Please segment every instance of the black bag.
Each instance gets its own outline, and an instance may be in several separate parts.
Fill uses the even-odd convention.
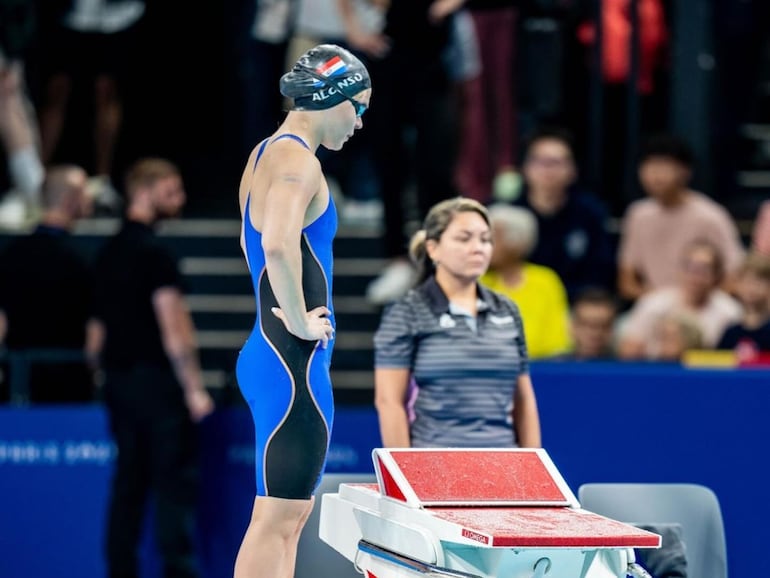
[[[661,535],[661,549],[635,549],[637,560],[654,578],[687,578],[686,549],[682,534],[681,524],[645,524],[637,527]]]

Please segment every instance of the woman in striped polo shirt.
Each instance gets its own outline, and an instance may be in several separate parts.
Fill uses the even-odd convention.
[[[488,267],[492,250],[490,223],[486,209],[475,200],[459,197],[441,202],[432,208],[410,244],[410,255],[421,271],[420,283],[404,297],[384,310],[375,339],[375,398],[383,444],[388,447],[541,447],[541,437],[536,400],[528,369],[528,361],[522,321],[517,307],[511,300],[480,285],[478,280]]]

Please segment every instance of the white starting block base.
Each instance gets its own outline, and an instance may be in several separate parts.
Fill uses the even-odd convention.
[[[368,578],[413,578],[419,576],[474,578],[625,578],[634,559],[633,548],[659,548],[659,536],[578,508],[579,504],[543,450],[376,450],[372,453],[379,484],[341,484],[338,493],[322,495],[320,537],[349,560]]]
[[[356,568],[368,578],[382,577],[395,578],[409,578],[431,576],[451,578],[476,578],[489,576],[519,578],[540,578],[556,575],[552,573],[552,568],[577,567],[585,562],[589,564],[586,575],[598,578],[613,578],[620,575],[626,576],[627,560],[622,556],[608,555],[603,551],[597,551],[590,560],[583,560],[576,552],[569,556],[564,553],[545,553],[525,552],[512,563],[506,559],[489,573],[479,574],[479,567],[473,567],[463,570],[451,567],[441,567],[425,564],[400,556],[366,543],[361,543],[359,550],[359,557],[354,563]],[[467,561],[458,558],[455,565],[462,567],[467,565]]]

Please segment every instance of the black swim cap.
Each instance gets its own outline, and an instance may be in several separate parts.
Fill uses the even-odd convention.
[[[332,107],[371,87],[371,82],[368,71],[362,62],[349,51],[339,46],[331,44],[323,44],[310,49],[300,57],[290,72],[283,75],[280,80],[280,93],[294,100],[293,110],[324,110]]]

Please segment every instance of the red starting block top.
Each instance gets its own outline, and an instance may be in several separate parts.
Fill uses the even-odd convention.
[[[495,508],[467,508],[431,508],[430,513],[434,516],[463,527],[464,536],[493,547],[539,547],[656,548],[660,546],[660,536],[608,518],[583,510],[568,508],[535,507]]]
[[[373,457],[381,494],[405,502],[413,507],[486,505],[505,506],[578,506],[577,500],[544,450],[538,449],[408,449],[396,450],[374,449]]]
[[[399,524],[419,526],[433,533],[442,541],[473,541],[484,547],[511,548],[660,548],[660,536],[585,510],[567,507],[487,506],[440,507],[413,508],[404,503],[402,508],[390,509],[387,516],[397,520]],[[378,484],[341,484],[339,495],[345,500],[359,505],[367,510],[380,510],[376,497],[382,496]]]

